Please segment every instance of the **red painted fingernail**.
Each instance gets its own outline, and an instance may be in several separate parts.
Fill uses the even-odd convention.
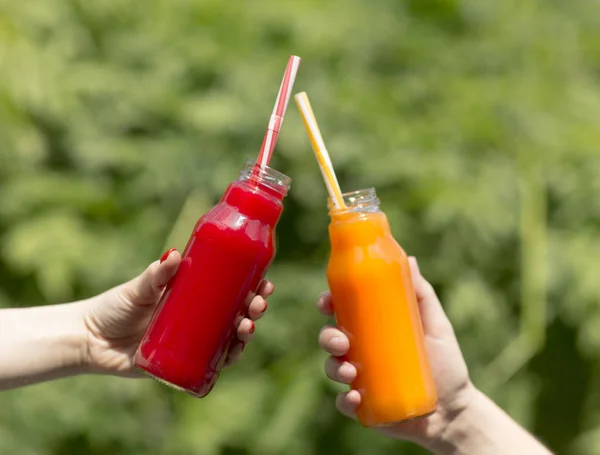
[[[267,309],[268,305],[266,299],[265,301],[264,310],[263,308],[262,313],[264,313]]]
[[[176,248],[171,248],[163,254],[163,255],[160,259],[160,263],[162,264],[163,262],[167,260],[168,256],[174,251],[176,251]]]
[[[249,321],[251,322],[251,326],[249,330],[250,335],[251,334],[254,333],[255,329],[255,325],[253,321]]]
[[[162,289],[165,288],[166,285],[162,284],[164,285],[160,285],[159,284],[158,289]]]

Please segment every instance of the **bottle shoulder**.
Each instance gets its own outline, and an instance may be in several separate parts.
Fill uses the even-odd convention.
[[[377,261],[382,261],[390,263],[402,262],[407,259],[406,253],[392,235],[388,234],[372,239],[368,242],[346,243],[337,244],[333,243],[330,252],[329,263],[340,262],[350,265],[357,265]]]
[[[272,238],[274,229],[270,224],[259,218],[253,218],[242,212],[235,206],[221,202],[206,213],[198,220],[195,229],[195,234],[201,236],[207,235],[213,237],[247,237],[252,241],[266,242]]]

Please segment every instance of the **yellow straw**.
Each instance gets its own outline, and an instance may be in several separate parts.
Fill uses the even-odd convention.
[[[340,187],[335,174],[328,152],[326,148],[315,117],[313,112],[307,95],[304,91],[295,95],[295,100],[300,111],[301,115],[325,182],[328,191],[335,208],[340,209],[346,207],[344,203]]]

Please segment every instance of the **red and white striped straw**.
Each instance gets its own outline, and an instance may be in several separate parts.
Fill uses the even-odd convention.
[[[277,97],[273,111],[269,121],[266,133],[258,156],[257,163],[263,168],[268,166],[275,147],[278,136],[284,117],[301,60],[300,57],[291,55],[289,59],[279,91]]]

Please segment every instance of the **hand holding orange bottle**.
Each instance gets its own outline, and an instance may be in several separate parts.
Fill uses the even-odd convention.
[[[432,375],[438,391],[438,406],[436,411],[426,418],[380,429],[382,433],[396,438],[410,440],[430,448],[434,441],[438,441],[454,416],[458,415],[466,408],[474,392],[474,388],[469,378],[468,371],[452,327],[432,287],[422,276],[415,258],[411,257],[409,261],[411,273],[421,317],[424,334],[425,345],[431,365]],[[350,342],[347,336],[335,326],[327,325],[321,331],[318,344],[332,356],[326,361],[325,372],[331,379],[344,384],[352,384],[356,379],[357,371],[354,365],[344,359],[350,348]],[[355,389],[339,395],[336,401],[337,408],[348,417],[356,418],[356,411],[361,404],[361,395]],[[317,303],[319,310],[327,316],[333,316],[333,307],[336,303],[332,301],[330,291],[322,294]]]
[[[381,433],[394,438],[412,441],[439,455],[473,455],[477,454],[496,455],[517,454],[540,455],[551,455],[551,452],[473,385],[469,377],[468,370],[452,327],[433,288],[421,274],[416,259],[412,256],[409,261],[413,283],[420,311],[426,349],[431,363],[432,374],[438,393],[438,406],[434,413],[424,418],[378,429]],[[326,373],[331,379],[344,384],[353,384],[357,379],[357,370],[354,365],[344,360],[353,345],[344,332],[335,327],[325,326],[319,336],[319,345],[331,355],[325,366]],[[362,395],[355,389],[338,395],[336,402],[338,409],[347,416],[357,419],[357,411],[362,405]],[[324,315],[333,316],[333,308],[337,306],[327,291],[319,299],[317,306]]]

